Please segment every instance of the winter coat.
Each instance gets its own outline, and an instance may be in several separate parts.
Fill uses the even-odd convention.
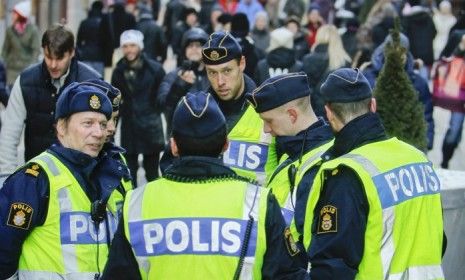
[[[164,33],[161,27],[151,18],[141,18],[137,24],[136,29],[142,32],[144,36],[144,53],[151,59],[155,60],[160,63],[162,63],[165,61],[167,54],[167,42],[165,38]]]
[[[160,115],[161,111],[156,102],[160,84],[165,74],[162,65],[155,61],[147,58],[141,53],[142,67],[136,71],[136,83],[132,84],[133,88],[131,91],[126,75],[127,71],[131,71],[125,58],[122,58],[117,64],[112,76],[112,85],[119,89],[122,94],[122,102],[120,110],[121,124],[121,146],[126,149],[127,154],[152,154],[162,149],[164,145],[164,137],[162,123]]]
[[[426,80],[418,74],[414,72],[414,60],[412,55],[409,52],[407,56],[407,61],[405,66],[405,70],[413,86],[418,94],[418,98],[424,106],[424,117],[427,124],[427,144],[429,149],[433,148],[434,132],[433,107],[431,93]],[[371,87],[375,87],[376,80],[385,62],[384,53],[385,44],[381,44],[373,53],[371,63],[363,72],[370,83]]]
[[[434,61],[433,42],[437,32],[432,18],[427,9],[420,9],[422,8],[413,9],[418,6],[413,6],[411,14],[403,15],[402,22],[403,31],[405,35],[409,38],[410,44],[410,50],[414,58],[421,58],[426,65],[432,65]]]
[[[296,60],[295,57],[294,50],[285,48],[278,48],[273,50],[268,54],[266,58],[259,61],[255,73],[255,83],[259,84],[263,83],[267,79],[274,76],[282,74],[297,72],[302,70],[302,63]]]
[[[7,70],[7,84],[12,85],[21,72],[34,63],[38,62],[38,57],[40,53],[40,39],[39,31],[35,25],[28,23],[23,34],[18,34],[15,29],[11,26],[7,28],[2,52],[2,56]]]
[[[82,21],[78,29],[76,45],[78,59],[82,61],[89,61],[104,62],[105,58],[104,53],[105,53],[104,46],[104,38],[105,31],[103,30],[102,19],[102,13],[98,11],[91,10],[88,18]]]

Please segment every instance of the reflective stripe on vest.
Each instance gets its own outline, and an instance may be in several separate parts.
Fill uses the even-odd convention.
[[[287,166],[283,168],[268,182],[267,187],[272,189],[272,191],[276,198],[281,208],[282,213],[287,225],[290,225],[294,216],[294,212],[297,190],[301,180],[302,180],[304,174],[312,167],[319,162],[321,156],[334,142],[330,141],[305,153],[302,157],[300,167],[298,163],[299,159],[292,162],[287,161],[287,165]],[[292,164],[297,167],[297,172],[295,175],[294,189],[291,196],[290,190],[289,169]],[[284,165],[286,161],[283,161]]]
[[[186,209],[179,211],[157,208],[154,202],[147,197],[163,196],[167,187],[182,186],[181,191],[188,192],[188,188],[208,188],[210,183],[217,190],[222,189],[221,182],[196,184],[173,182],[165,179],[161,179],[129,192],[124,207],[125,233],[131,245],[143,279],[149,279],[155,277],[168,277],[174,273],[178,273],[175,266],[169,266],[178,260],[186,262],[180,277],[188,272],[194,273],[193,278],[209,275],[213,277],[225,277],[229,274],[233,276],[237,265],[243,244],[246,226],[250,216],[254,218],[253,224],[243,267],[240,275],[240,279],[253,279],[260,278],[263,259],[266,243],[264,236],[264,216],[266,212],[267,195],[268,190],[240,181],[225,181],[227,191],[235,190],[239,192],[243,191],[242,201],[238,203],[231,202],[231,206],[220,205],[225,209],[220,211],[221,215],[217,216],[210,215],[217,212],[209,205],[198,205],[199,213],[204,213],[204,216],[196,216],[197,211]],[[201,268],[191,269],[195,266],[188,261],[198,262],[203,260],[207,263],[212,263],[212,269],[201,276]],[[238,205],[242,205],[240,214],[236,216],[222,215],[228,213],[234,213]],[[219,263],[223,263],[222,268],[213,267]],[[196,191],[189,194],[197,198]],[[215,200],[213,195],[210,204],[214,204]],[[169,217],[171,212],[178,213]],[[175,190],[171,195],[176,196]],[[165,188],[162,192],[156,191]],[[201,209],[213,209],[205,211]],[[159,211],[159,214],[151,213]]]
[[[271,134],[263,132],[263,121],[254,110],[252,106],[248,105],[246,111],[238,122],[228,134],[229,144],[228,148],[223,155],[223,163],[235,170],[237,174],[257,181],[260,185],[264,185],[266,181],[266,177],[270,175],[276,167],[278,163],[274,139]]]
[[[442,231],[442,212],[440,198],[440,184],[431,164],[421,152],[406,144],[392,137],[392,139],[365,145],[347,154],[323,164],[316,177],[310,193],[306,211],[305,228],[310,229],[314,218],[314,208],[319,199],[325,176],[329,176],[334,170],[343,165],[354,170],[362,181],[369,205],[368,221],[365,233],[365,243],[364,254],[358,269],[357,279],[443,279],[441,265]],[[304,231],[304,246],[310,249],[311,233]],[[416,218],[412,224],[412,214]]]
[[[46,220],[43,225],[34,228],[24,243],[19,265],[19,276],[28,279],[77,279],[81,280],[88,279],[93,279],[98,270],[96,264],[96,260],[98,256],[100,269],[102,271],[106,261],[108,252],[105,223],[100,223],[98,232],[95,228],[94,224],[90,217],[90,202],[74,176],[54,155],[45,152],[30,161],[39,164],[48,176],[50,188],[50,196]],[[117,214],[107,211],[109,230],[112,238],[117,226]],[[110,199],[108,204],[115,208],[116,202]],[[97,243],[101,252],[97,255]]]

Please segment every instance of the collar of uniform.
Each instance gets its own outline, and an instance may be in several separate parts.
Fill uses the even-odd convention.
[[[222,159],[209,157],[193,156],[188,156],[184,157],[176,158],[171,166],[167,168],[165,172],[164,177],[171,178],[178,178],[182,181],[202,180],[206,180],[215,178],[219,177],[234,176],[235,172],[231,169],[223,164]]]
[[[97,164],[97,159],[79,151],[73,149],[67,148],[63,146],[59,142],[52,145],[49,149],[56,155],[67,162],[69,167],[75,170],[79,170],[84,176],[85,174],[88,179]]]
[[[276,143],[278,150],[283,152],[287,154],[292,160],[297,160],[302,150],[302,145],[304,137],[306,136],[305,145],[303,152],[303,154],[329,141],[333,138],[333,134],[331,129],[329,125],[325,122],[323,118],[319,118],[318,121],[309,126],[308,128],[300,132],[294,136],[276,136]]]
[[[335,141],[333,146],[331,149],[331,158],[338,157],[366,144],[387,139],[385,131],[378,114],[374,113],[368,113],[354,119],[344,126],[335,136]]]

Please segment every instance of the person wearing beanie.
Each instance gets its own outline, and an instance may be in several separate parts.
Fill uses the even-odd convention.
[[[293,33],[284,27],[280,27],[272,31],[270,35],[270,44],[267,50],[268,52],[265,58],[259,61],[255,72],[255,80],[259,85],[269,78],[283,74],[298,72],[302,70],[302,62],[295,59],[295,52],[293,48]]]
[[[56,139],[53,123],[53,113],[56,107],[56,101],[65,87],[73,82],[79,82],[90,79],[100,78],[99,74],[90,67],[79,61],[75,57],[75,43],[72,31],[61,25],[54,25],[47,29],[42,36],[42,45],[44,56],[44,60],[25,69],[17,78],[10,93],[8,104],[5,111],[4,120],[0,134],[0,155],[0,174],[12,174],[21,163],[22,156],[18,156],[17,148],[21,140],[21,136],[24,128],[24,158],[26,162],[36,156],[49,147]]]
[[[268,47],[269,47],[270,41],[270,19],[266,11],[260,11],[262,12],[258,12],[255,16],[255,21],[253,25],[252,30],[250,34],[252,40],[253,40],[255,47],[265,52]]]
[[[302,245],[303,227],[305,216],[306,201],[317,170],[320,157],[331,145],[333,136],[330,126],[321,118],[317,118],[312,108],[310,100],[311,93],[306,74],[301,72],[279,75],[268,79],[251,93],[247,93],[247,98],[256,111],[264,121],[264,131],[270,133],[275,136],[278,149],[284,153],[280,160],[280,164],[268,179],[266,187],[271,189],[282,209],[283,215],[287,224],[291,224],[291,220],[294,219],[293,228],[294,238]],[[304,248],[300,256],[304,269],[308,263]]]
[[[161,64],[147,57],[142,51],[144,47],[144,38],[142,33],[137,30],[132,29],[122,32],[120,39],[120,43],[124,57],[117,64],[112,74],[111,84],[120,90],[122,95],[121,113],[121,145],[126,151],[126,157],[128,166],[131,172],[134,187],[137,187],[137,172],[139,168],[138,158],[139,154],[143,154],[143,166],[147,181],[151,181],[158,177],[159,152],[164,148],[165,143],[161,115],[162,110],[157,104],[157,100],[159,92],[159,88],[165,73]]]
[[[168,134],[171,130],[171,122],[175,107],[179,100],[189,92],[193,92],[207,89],[209,84],[205,69],[205,66],[202,60],[202,46],[208,41],[208,34],[200,28],[195,27],[190,29],[183,34],[182,42],[181,46],[183,51],[183,55],[179,61],[182,61],[178,67],[172,71],[166,74],[160,86],[158,98],[158,102],[163,111],[167,125]]]
[[[7,71],[7,84],[10,90],[19,74],[30,65],[35,63],[38,61],[40,52],[40,34],[36,25],[32,23],[30,19],[31,15],[31,1],[28,0],[17,3],[13,8],[11,16],[12,24],[6,29],[4,42],[1,55],[5,64]]]
[[[412,146],[394,137],[388,137],[376,112],[376,101],[373,97],[371,86],[359,69],[341,68],[330,73],[321,87],[321,92],[324,99],[327,118],[335,135],[334,145],[322,155],[322,162],[311,188],[306,207],[303,240],[304,246],[307,250],[308,260],[312,265],[310,272],[310,279],[444,279],[441,266],[442,256],[445,249],[443,241],[443,223],[440,190],[440,182],[431,162],[426,158],[425,154]]]
[[[295,257],[297,247],[289,233],[274,195],[268,189],[260,187],[244,177],[239,176],[222,162],[221,155],[228,147],[227,132],[227,121],[213,96],[209,93],[201,91],[187,93],[179,102],[174,113],[170,145],[176,160],[166,171],[163,177],[127,194],[121,224],[110,249],[110,254],[102,279],[238,279],[275,279],[279,278],[292,279],[306,279],[307,275],[306,270],[298,267]],[[176,242],[170,233],[173,229],[185,232]],[[146,268],[141,267],[145,262]]]
[[[96,87],[74,82],[65,88],[59,96],[54,114],[57,141],[39,155],[33,158],[7,178],[0,192],[1,201],[0,216],[3,222],[0,226],[0,232],[4,243],[0,252],[0,279],[74,278],[79,279],[97,279],[105,265],[109,245],[116,229],[125,193],[118,190],[122,178],[128,173],[122,161],[106,157],[102,151],[107,135],[107,123],[112,113],[112,103],[105,93]]]
[[[179,57],[183,56],[181,47],[182,39],[183,34],[188,30],[194,27],[199,27],[199,22],[198,13],[196,9],[191,7],[184,7],[183,17],[176,24],[173,30],[173,35],[172,33],[170,44],[173,50],[173,53],[177,56],[179,64]]]

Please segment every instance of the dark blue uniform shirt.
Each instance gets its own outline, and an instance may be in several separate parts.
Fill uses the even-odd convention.
[[[309,260],[311,264],[310,276],[312,280],[327,279],[354,279],[363,255],[365,233],[369,208],[367,198],[361,181],[356,173],[351,168],[338,167],[336,172],[328,172],[323,175],[325,179],[321,191],[319,200],[314,211],[314,217],[311,230],[307,228],[303,229],[312,231],[312,239],[308,253]],[[363,145],[387,139],[385,132],[378,115],[372,113],[368,113],[357,118],[348,123],[343,129],[336,134],[334,144],[323,156],[323,160],[331,160],[347,153]],[[330,231],[326,232],[317,228],[321,218],[320,212],[324,206],[337,208],[337,215],[330,217],[338,221],[331,220],[338,225]]]
[[[50,192],[49,181],[45,172],[32,163],[28,163],[9,177],[0,190],[0,235],[2,239],[0,249],[0,279],[8,278],[16,272],[23,242],[35,227],[43,225],[47,215]],[[122,178],[129,176],[127,169],[122,162],[114,159],[115,154],[123,151],[114,146],[110,146],[101,153],[98,158],[93,158],[78,151],[66,148],[58,144],[54,144],[47,151],[57,156],[69,169],[76,178],[91,202],[100,199],[107,199],[113,190],[119,186]],[[8,225],[11,206],[16,203],[24,203],[33,209],[32,216],[28,216],[24,227],[15,227]]]
[[[268,198],[268,207],[265,220],[265,226],[267,246],[262,269],[262,279],[308,279],[308,275],[304,269],[299,268],[298,263],[296,258],[291,256],[288,251],[284,236],[285,224],[280,208],[274,196],[271,193]],[[229,168],[224,166],[220,159],[201,157],[186,157],[181,159],[176,159],[172,165],[166,170],[164,176],[172,180],[189,181],[202,179],[223,178],[229,176],[238,176]],[[123,222],[121,219],[119,226],[112,243],[108,261],[102,279],[141,279],[139,268],[129,242],[124,234]],[[234,277],[232,275],[223,275],[225,279]]]

